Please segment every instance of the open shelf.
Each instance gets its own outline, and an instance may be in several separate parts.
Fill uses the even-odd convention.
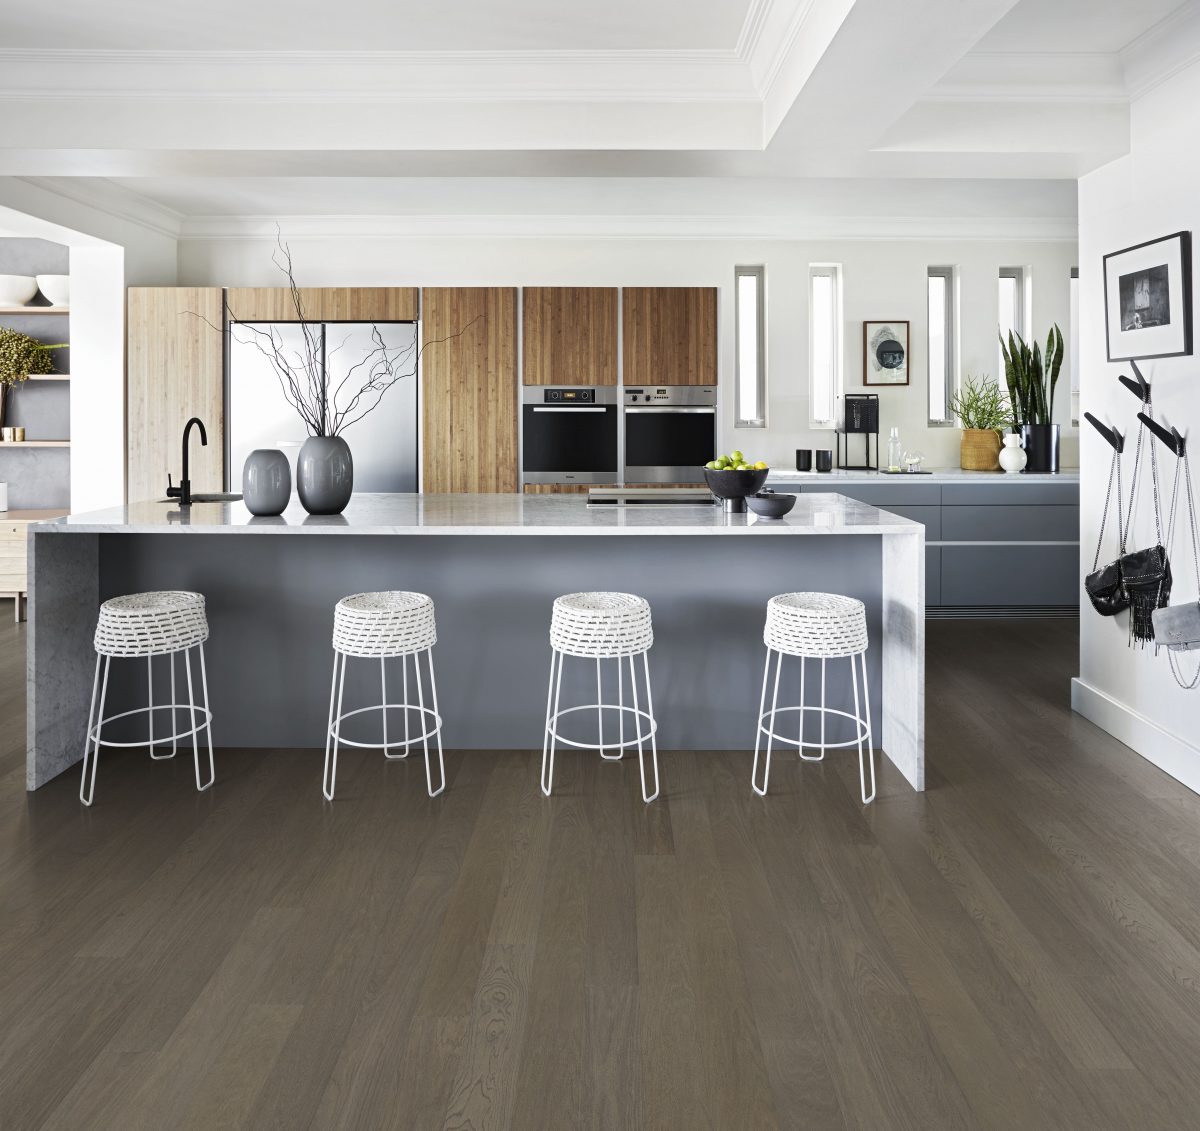
[[[17,447],[70,447],[71,440],[26,440],[24,441],[0,441],[0,451],[10,448]]]
[[[8,306],[0,306],[0,315],[51,314],[69,314],[69,306]]]
[[[26,377],[26,381],[69,381],[72,377],[68,374],[55,374],[31,374]]]

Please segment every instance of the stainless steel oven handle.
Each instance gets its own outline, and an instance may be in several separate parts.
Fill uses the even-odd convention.
[[[699,414],[715,414],[715,407],[639,407],[627,406],[624,411],[630,413],[676,414],[680,413]]]
[[[547,413],[603,413],[607,411],[605,407],[579,407],[557,406],[533,406],[532,411],[536,413],[546,412]]]

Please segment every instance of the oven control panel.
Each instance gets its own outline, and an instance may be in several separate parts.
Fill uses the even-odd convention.
[[[544,391],[544,402],[559,404],[594,404],[596,400],[596,389],[587,387],[575,387],[573,388],[549,388]]]
[[[686,406],[707,407],[716,406],[716,389],[712,386],[674,386],[656,387],[652,386],[626,387],[623,394],[623,403],[627,406],[645,406],[682,407]]]

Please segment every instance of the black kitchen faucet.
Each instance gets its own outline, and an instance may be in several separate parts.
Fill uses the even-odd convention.
[[[169,473],[167,494],[168,498],[178,498],[181,506],[190,506],[192,502],[191,487],[189,475],[189,439],[192,426],[198,427],[202,446],[207,446],[208,441],[204,424],[198,417],[192,417],[185,423],[182,442],[182,477],[179,487],[172,487]]]

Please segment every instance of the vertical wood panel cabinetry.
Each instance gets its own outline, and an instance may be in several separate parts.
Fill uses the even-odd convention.
[[[210,439],[207,447],[192,446],[190,478],[197,492],[223,489],[224,384],[223,380],[222,289],[217,287],[163,287],[159,288],[130,288],[127,293],[127,499],[133,501],[163,498],[169,472],[178,479],[180,472],[180,446],[183,427],[189,417],[198,415],[204,422]]]
[[[422,334],[426,349],[422,357],[423,447],[423,491],[432,493],[511,492],[518,490],[517,415],[517,347],[516,288],[426,288],[422,295]]]
[[[635,287],[622,290],[623,379],[626,386],[653,385],[717,385],[717,292],[715,288],[697,287]]]
[[[522,346],[523,350],[523,384],[528,385],[552,385],[613,386],[617,384],[618,321],[616,288],[556,287],[526,287],[523,292]]]
[[[419,292],[417,288],[373,287],[342,288],[298,288],[305,319],[316,321],[368,322],[373,321],[415,321],[419,314]],[[268,288],[228,288],[227,302],[230,318],[240,321],[297,321],[296,310],[291,291],[285,287]]]

